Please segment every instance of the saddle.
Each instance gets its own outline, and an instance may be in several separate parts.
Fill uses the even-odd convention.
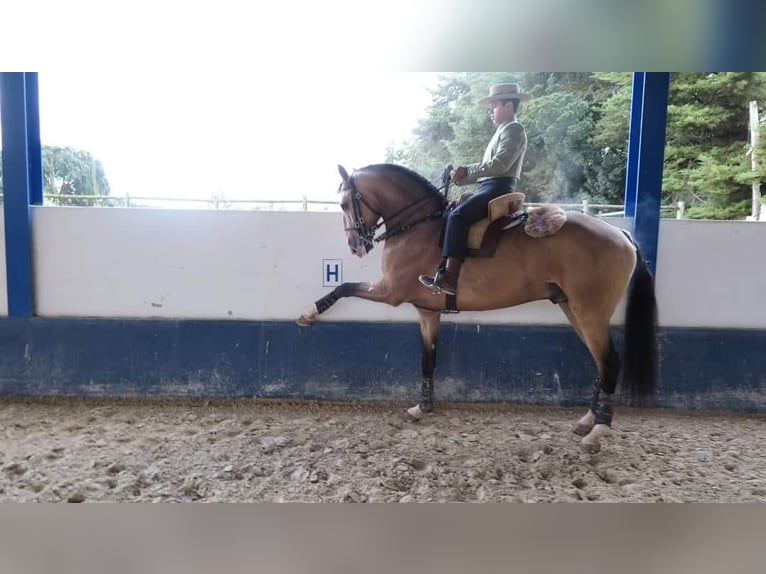
[[[499,237],[502,231],[518,226],[527,220],[528,215],[523,209],[524,193],[513,192],[496,198],[488,203],[488,216],[472,225],[469,229],[467,245],[469,257],[493,257]]]
[[[559,231],[566,221],[566,213],[560,207],[553,205],[545,205],[531,208],[527,211],[523,210],[524,193],[514,192],[497,197],[488,203],[488,216],[469,227],[467,256],[472,257],[493,257],[502,232],[523,224],[524,233],[531,238],[540,238],[552,235]],[[459,313],[456,295],[447,295],[443,313]],[[442,247],[447,217],[451,208],[448,208],[445,213],[438,246]]]
[[[523,207],[524,193],[514,192],[500,196],[489,202],[488,207],[488,216],[472,225],[469,229],[467,245],[467,253],[469,257],[486,258],[494,255],[501,233],[512,228],[522,225],[526,235],[534,238],[540,238],[555,234],[563,225],[566,221],[566,214],[560,207],[552,205],[545,205],[531,208],[526,212]],[[443,241],[444,226],[443,224],[440,245]]]

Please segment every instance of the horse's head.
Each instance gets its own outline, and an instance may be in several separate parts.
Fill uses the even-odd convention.
[[[419,224],[441,219],[446,202],[444,196],[424,177],[405,167],[392,164],[379,164],[363,167],[350,176],[342,166],[337,167],[343,181],[339,188],[347,241],[352,253],[362,258],[377,243],[388,240],[408,231]],[[375,237],[375,234],[384,224],[387,229]]]
[[[353,177],[348,174],[344,167],[338,165],[338,170],[342,178],[342,182],[339,188],[341,195],[340,205],[342,210],[344,227],[349,247],[352,253],[360,257],[366,255],[374,246],[374,235],[377,228],[377,223],[382,216],[359,191]]]

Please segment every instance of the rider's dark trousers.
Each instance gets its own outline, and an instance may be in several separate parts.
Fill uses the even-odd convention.
[[[472,224],[488,216],[488,202],[502,195],[513,192],[518,180],[514,177],[503,177],[501,178],[493,178],[480,182],[476,192],[460,205],[451,211],[447,221],[445,236],[442,252],[443,257],[452,257],[462,260],[466,258],[468,231]]]

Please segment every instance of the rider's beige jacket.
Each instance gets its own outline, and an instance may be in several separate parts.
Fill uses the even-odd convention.
[[[468,175],[459,181],[459,185],[472,184],[492,177],[520,177],[523,162],[527,146],[527,139],[524,127],[517,121],[510,121],[498,126],[485,151],[482,162],[467,165]]]

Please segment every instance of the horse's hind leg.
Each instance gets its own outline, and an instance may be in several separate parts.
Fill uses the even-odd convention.
[[[586,435],[582,441],[584,448],[592,452],[597,452],[600,448],[600,438],[608,434],[613,419],[613,402],[620,366],[619,356],[615,348],[611,335],[608,316],[601,317],[595,314],[575,313],[567,303],[562,303],[561,307],[593,357],[597,371],[597,375],[588,412],[578,421],[574,430],[577,434]]]
[[[421,397],[419,404],[407,410],[408,415],[417,420],[423,417],[423,413],[430,412],[433,408],[433,375],[436,363],[437,346],[441,315],[439,311],[431,311],[423,309],[418,309],[420,317],[420,328],[422,340],[421,367],[422,372]]]
[[[613,403],[620,365],[619,356],[614,346],[611,336],[609,336],[607,345],[601,352],[600,360],[597,358],[599,374],[595,382],[589,410],[589,413],[593,413],[593,428],[582,438],[582,445],[588,452],[598,452],[600,448],[600,438],[609,434],[611,428],[613,416]]]
[[[590,432],[595,424],[595,409],[589,409],[587,413],[578,420],[573,431],[576,434],[584,436]],[[577,319],[567,302],[561,302],[559,305],[571,324],[581,341],[587,346],[587,344],[580,329]]]
[[[584,436],[591,431],[596,423],[596,410],[591,400],[591,407],[583,416],[578,419],[573,432],[580,435]],[[559,303],[559,305],[574,329],[584,346],[588,346],[583,335],[576,317],[568,303],[566,301]],[[599,389],[599,379],[597,376],[596,381],[596,389]],[[594,390],[594,396],[597,391]]]

